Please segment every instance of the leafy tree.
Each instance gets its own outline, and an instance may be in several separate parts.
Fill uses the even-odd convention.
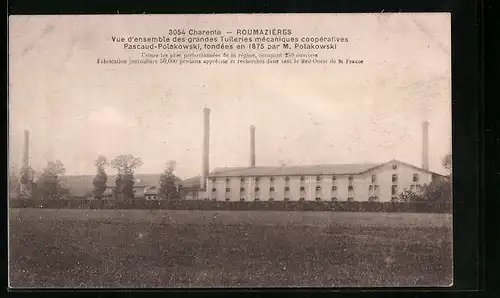
[[[398,201],[407,202],[412,202],[419,203],[417,202],[440,203],[447,203],[451,202],[452,194],[452,189],[451,182],[445,178],[440,180],[436,181],[423,185],[421,193],[417,193],[406,190],[399,194]]]
[[[167,199],[171,199],[179,197],[175,174],[174,174],[176,166],[176,161],[168,161],[164,172],[160,178],[160,194],[159,192],[160,197]]]
[[[451,174],[452,170],[452,157],[451,153],[446,155],[442,158],[442,163],[443,167],[449,171]]]
[[[98,199],[102,199],[104,192],[105,192],[108,178],[106,173],[105,168],[108,164],[107,158],[101,155],[99,156],[98,156],[94,163],[97,168],[97,173],[93,180],[93,194],[94,198]]]
[[[434,202],[452,202],[452,154],[450,153],[445,155],[442,159],[442,164],[445,169],[449,171],[449,175],[432,183],[425,188],[424,189],[424,194],[427,200]]]
[[[44,169],[37,182],[37,191],[39,195],[43,198],[52,199],[57,199],[68,195],[68,190],[63,188],[60,184],[59,177],[65,173],[65,169],[63,163],[59,160],[48,162],[47,166]]]
[[[129,154],[127,155],[120,155],[111,161],[111,166],[117,170],[117,176],[115,180],[116,186],[115,192],[117,196],[124,198],[134,198],[134,192],[133,188],[134,184],[134,173],[136,169],[142,165],[142,160]]]
[[[32,168],[28,166],[29,167],[23,167],[20,171],[20,172],[18,180],[20,184],[19,194],[23,197],[32,197],[34,188],[36,188],[35,183],[35,172]]]
[[[21,189],[20,179],[17,174],[15,170],[11,169],[9,172],[8,185],[9,194],[9,198],[15,197],[19,197]]]
[[[431,183],[424,186],[423,191],[423,196],[427,202],[448,203],[452,201],[452,182],[448,179],[441,179]]]

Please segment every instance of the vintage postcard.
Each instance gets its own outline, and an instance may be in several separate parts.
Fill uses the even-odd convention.
[[[133,288],[344,287],[448,287],[453,284],[451,150],[451,26],[449,13],[379,13],[373,14],[90,15],[10,16],[9,23],[9,284],[11,288]]]

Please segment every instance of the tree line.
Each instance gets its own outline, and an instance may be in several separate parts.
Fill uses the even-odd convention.
[[[48,162],[40,175],[36,178],[35,171],[30,167],[23,167],[18,174],[15,170],[11,170],[9,174],[9,197],[33,198],[54,199],[69,197],[70,192],[62,184],[60,179],[65,173],[65,169],[64,164],[59,160]],[[92,196],[96,199],[103,199],[108,188],[108,176],[106,170],[109,167],[116,169],[117,173],[115,180],[115,185],[112,189],[112,197],[119,199],[132,199],[135,195],[134,188],[135,180],[134,176],[135,170],[143,164],[141,159],[130,154],[116,156],[111,162],[105,156],[99,155],[93,164],[96,166],[96,174],[93,179],[92,183],[93,187],[92,192]],[[167,161],[164,172],[160,176],[158,196],[164,199],[174,199],[179,197],[179,189],[177,183],[177,178],[174,173],[176,166],[176,161]]]
[[[48,162],[39,176],[35,177],[35,171],[30,167],[23,167],[19,174],[11,170],[8,179],[9,197],[33,198],[56,199],[69,196],[70,192],[61,185],[60,177],[65,174],[64,164],[59,160]],[[129,154],[117,156],[109,162],[106,157],[101,155],[95,160],[96,172],[92,182],[93,186],[92,195],[95,199],[103,199],[107,188],[108,176],[105,169],[109,166],[117,170],[115,185],[112,189],[112,197],[119,199],[130,199],[134,197],[135,170],[142,165],[142,159]],[[413,192],[407,189],[403,190],[397,197],[397,201],[406,202],[451,202],[452,196],[452,155],[448,154],[442,158],[442,164],[449,174],[443,178],[422,186],[422,192]],[[176,161],[167,161],[164,172],[160,175],[160,185],[158,196],[164,199],[174,199],[179,197],[179,190],[175,174]]]
[[[9,193],[9,197],[19,197],[24,198],[39,197],[51,199],[59,198],[67,196],[70,192],[62,186],[59,180],[60,176],[64,175],[65,171],[63,163],[59,160],[55,160],[47,163],[42,172],[37,178],[35,172],[30,166],[21,168],[19,174],[12,170],[10,171],[8,181]]]

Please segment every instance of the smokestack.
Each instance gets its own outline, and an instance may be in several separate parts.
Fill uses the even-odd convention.
[[[428,134],[429,126],[429,121],[424,121],[422,124],[422,168],[426,170],[429,170],[429,138]]]
[[[250,127],[250,167],[255,167],[256,162],[255,149],[255,127],[256,126],[252,125]]]
[[[203,148],[202,163],[201,182],[200,180],[201,188],[204,189],[206,188],[206,180],[209,173],[209,148],[210,142],[209,144],[210,124],[210,109],[208,108],[204,108],[203,113],[204,111],[204,125]]]
[[[24,132],[24,143],[23,162],[23,166],[25,169],[29,168],[30,164],[29,157],[30,157],[29,146],[30,146],[29,141],[30,143],[29,136],[29,132],[30,131],[26,130]]]

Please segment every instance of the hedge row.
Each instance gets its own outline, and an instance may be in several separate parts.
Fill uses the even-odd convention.
[[[383,202],[374,202],[344,201],[340,202],[324,201],[259,201],[253,202],[237,201],[233,202],[229,201],[182,200],[174,201],[160,200],[156,201],[150,200],[98,200],[76,199],[41,200],[37,199],[10,199],[9,204],[10,208],[35,208],[58,209],[159,209],[182,210],[233,210],[262,211],[266,210],[283,211],[336,211],[359,212],[403,212],[426,213],[451,213],[452,206],[448,203],[417,203]]]

